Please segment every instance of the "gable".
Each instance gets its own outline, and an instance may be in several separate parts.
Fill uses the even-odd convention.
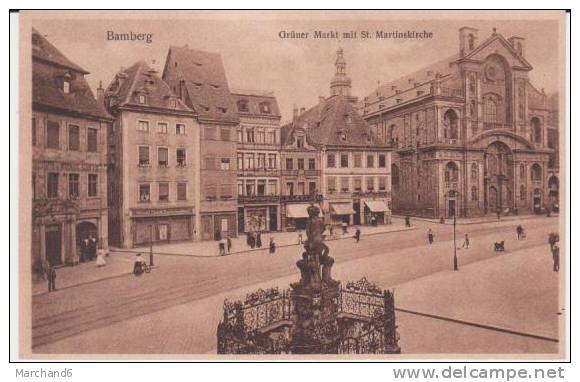
[[[463,58],[464,59],[479,61],[485,61],[487,57],[494,54],[501,55],[506,61],[511,68],[519,68],[527,70],[527,71],[532,70],[532,66],[512,48],[510,44],[501,35],[496,35],[479,45],[478,47]]]

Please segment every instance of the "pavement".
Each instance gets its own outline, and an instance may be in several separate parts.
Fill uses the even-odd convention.
[[[470,249],[458,251],[460,270],[452,271],[452,230],[449,226],[417,222],[416,229],[389,235],[364,235],[360,243],[349,240],[330,241],[331,255],[335,258],[334,277],[345,282],[365,276],[382,287],[394,289],[398,324],[404,354],[504,354],[556,354],[561,307],[557,306],[558,276],[553,273],[546,234],[557,230],[558,220],[543,217],[525,222],[528,239],[519,241],[515,239],[515,221],[457,227],[458,238],[469,231],[472,244]],[[295,266],[300,250],[293,246],[281,249],[274,255],[256,251],[244,256],[200,258],[181,256],[160,256],[157,261],[159,268],[142,277],[118,277],[33,297],[32,338],[36,357],[44,354],[180,354],[187,358],[194,354],[215,354],[216,343],[215,330],[220,319],[224,299],[242,298],[256,289],[274,286],[285,288],[299,276]],[[499,254],[492,251],[493,241],[506,240],[506,252]],[[435,243],[429,246],[426,239],[427,227],[435,232]]]
[[[499,220],[495,214],[487,214],[489,215],[469,218],[456,218],[456,225],[464,225],[488,223],[494,223],[506,221],[519,221],[531,219],[538,219],[546,216],[544,215],[532,214],[510,215],[502,215]],[[415,221],[421,221],[440,224],[440,219],[415,216],[410,216],[411,222]],[[445,218],[443,224],[453,225],[453,218]],[[392,215],[393,219],[405,220],[405,215]],[[550,217],[558,217],[558,213],[552,213]]]

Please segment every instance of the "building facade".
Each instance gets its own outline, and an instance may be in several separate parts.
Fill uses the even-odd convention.
[[[547,197],[550,158],[554,151],[548,139],[558,127],[546,95],[531,84],[528,77],[532,67],[525,57],[525,40],[517,35],[507,39],[495,32],[480,43],[477,29],[465,27],[459,30],[458,53],[409,75],[379,87],[359,104],[364,117],[383,142],[392,143],[395,148],[392,167],[393,209],[401,213],[434,217],[475,216],[501,211],[540,212],[550,204]]]
[[[280,113],[276,99],[272,93],[260,92],[234,91],[232,94],[241,123],[237,129],[237,189],[238,211],[238,233],[253,232],[278,231],[281,227],[279,174],[280,164],[279,154],[280,136]]]
[[[77,263],[80,258],[80,242],[91,236],[96,239],[99,248],[108,249],[106,170],[107,127],[112,119],[97,102],[84,76],[89,73],[69,60],[37,31],[33,29],[32,38],[32,184],[32,263],[35,267],[43,260],[54,266]]]
[[[115,119],[109,133],[109,225],[111,241],[122,247],[129,248],[154,242],[159,243],[193,240],[198,226],[200,173],[198,155],[200,148],[199,126],[194,112],[184,104],[155,71],[141,60],[129,68],[119,72],[106,90],[104,102]]]
[[[346,72],[346,64],[342,49],[338,49],[335,64],[335,75],[331,81],[330,88],[331,97],[320,97],[317,105],[299,114],[292,123],[294,140],[299,137],[301,131],[305,132],[305,150],[311,146],[318,150],[318,168],[320,172],[320,179],[316,186],[323,194],[322,205],[326,220],[329,224],[383,224],[390,223],[390,190],[391,148],[379,139],[355,108],[356,98],[351,95],[351,81]],[[314,184],[308,186],[315,188]]]
[[[237,236],[237,208],[236,131],[239,124],[239,119],[235,103],[230,93],[226,75],[220,55],[191,49],[187,47],[171,47],[167,56],[162,78],[186,105],[195,112],[201,129],[199,154],[200,160],[200,208],[198,229],[195,233],[203,240],[210,240],[222,236]]]
[[[320,205],[323,199],[320,187],[321,177],[321,152],[315,144],[309,140],[308,131],[297,123],[298,110],[294,109],[294,123],[285,125],[282,129],[281,134],[282,141],[280,153],[281,168],[280,173],[280,184],[282,188],[281,205],[282,217],[281,221],[283,229],[289,231],[305,229],[308,216],[307,207],[312,203]]]

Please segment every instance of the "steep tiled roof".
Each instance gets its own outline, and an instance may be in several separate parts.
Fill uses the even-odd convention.
[[[378,111],[381,103],[385,109],[396,105],[398,98],[400,103],[419,97],[418,94],[428,94],[430,90],[431,84],[436,79],[448,84],[449,87],[454,87],[452,83],[456,73],[457,75],[457,66],[455,62],[460,56],[457,54],[448,57],[395,80],[381,85],[364,99],[358,106],[364,108],[366,103],[366,112],[370,113]]]
[[[277,117],[281,117],[280,111],[275,97],[272,93],[269,95],[257,94],[246,91],[232,90],[232,96],[237,108],[237,112],[241,115],[257,115]],[[259,106],[264,103],[267,103],[269,107],[270,112],[264,112]],[[241,104],[245,102],[247,109],[243,109]]]
[[[102,106],[98,104],[84,76],[87,72],[70,61],[42,36],[37,32],[33,30],[33,42],[32,87],[32,98],[34,107],[45,107],[57,109],[66,112],[93,117],[111,119]],[[70,80],[70,91],[66,94],[60,85],[66,75]]]
[[[85,70],[65,57],[62,53],[34,28],[32,29],[32,55],[33,59],[45,61],[54,65],[73,70],[83,74],[89,74],[89,72]]]
[[[196,111],[200,118],[221,122],[232,122],[237,123],[239,119],[230,93],[223,63],[219,54],[195,50],[185,47],[170,47],[162,77],[176,93],[182,92],[181,97],[189,107]],[[182,89],[180,81],[184,81]]]
[[[164,109],[180,111],[192,111],[172,91],[167,83],[162,80],[154,70],[143,61],[139,61],[127,69],[118,73],[108,87],[105,94],[109,107],[116,107],[131,106]],[[146,95],[146,103],[142,104],[138,101],[141,94]],[[171,106],[171,100],[176,101],[175,106]]]
[[[302,128],[307,131],[307,140],[313,145],[336,146],[347,146],[370,147],[384,146],[373,133],[371,129],[358,113],[351,102],[343,96],[337,95],[320,102],[315,106],[299,115],[293,122],[293,126]],[[288,131],[288,127],[284,127],[284,135],[286,139],[292,134],[292,130]],[[341,139],[344,135],[345,139]]]

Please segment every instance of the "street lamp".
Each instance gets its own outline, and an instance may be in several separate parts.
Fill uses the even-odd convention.
[[[454,252],[453,261],[454,271],[458,271],[458,261],[457,254],[456,249],[457,251],[456,238],[456,217],[454,214],[453,221],[453,234]]]
[[[150,232],[149,239],[150,248],[149,259],[149,265],[152,267],[154,265],[153,252],[153,226],[151,223],[149,226],[149,234]]]

